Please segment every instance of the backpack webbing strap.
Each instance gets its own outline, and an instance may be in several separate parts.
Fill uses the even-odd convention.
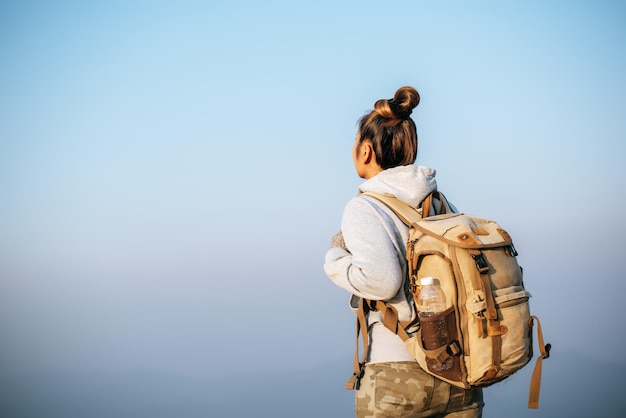
[[[408,340],[410,338],[406,330],[406,328],[418,323],[417,319],[414,321],[407,321],[405,322],[399,321],[397,310],[392,306],[382,301],[378,300],[372,302],[376,311],[380,311],[383,316],[383,325],[388,329],[396,334],[404,341]]]
[[[361,194],[374,198],[378,200],[387,206],[408,226],[414,225],[419,221],[429,216],[431,211],[436,215],[455,213],[443,193],[437,191],[433,191],[421,202],[421,212],[412,207],[394,196],[390,195],[371,192],[364,192]]]
[[[354,372],[347,382],[345,388],[349,390],[359,389],[360,380],[363,375],[369,349],[369,339],[367,321],[367,314],[372,310],[380,312],[383,316],[383,325],[405,341],[410,337],[404,328],[414,324],[411,322],[402,322],[398,321],[398,314],[395,308],[382,301],[365,300],[361,298],[357,309],[356,328],[356,344],[354,358]],[[360,361],[359,359],[359,334],[361,334],[363,345],[363,353]]]
[[[400,219],[403,223],[409,226],[422,219],[422,215],[415,209],[393,196],[369,192],[364,192],[361,194],[374,198],[389,207]]]
[[[544,344],[542,331],[539,319],[535,316],[531,316],[529,319],[529,325],[531,328],[531,334],[534,321],[537,325],[538,344],[541,355],[537,359],[531,378],[530,389],[528,404],[528,408],[538,408],[542,370],[542,360],[549,358],[551,346],[551,344]]]
[[[453,211],[444,195],[440,191],[435,190],[428,195],[422,202],[422,218],[425,218],[429,216],[432,208],[436,216],[437,215],[449,213],[453,213]],[[439,201],[439,205],[434,204],[433,199],[434,199]]]
[[[366,309],[369,310],[364,299],[360,298],[357,310],[356,325],[356,342],[353,367],[354,367],[354,372],[347,382],[345,388],[349,390],[359,389],[359,383],[364,371],[364,368],[369,348],[369,342],[367,325],[366,314],[367,314]],[[359,334],[361,334],[363,345],[363,353],[362,360],[359,362]]]
[[[487,324],[487,336],[491,339],[492,353],[492,367],[486,373],[482,379],[489,380],[496,376],[501,367],[502,357],[502,335],[507,332],[507,328],[500,323],[497,312],[491,284],[488,276],[489,266],[484,259],[483,255],[479,250],[475,253],[471,253],[471,257],[474,259],[480,279],[480,284],[485,297],[486,309],[484,314]],[[479,335],[482,335],[482,326]]]

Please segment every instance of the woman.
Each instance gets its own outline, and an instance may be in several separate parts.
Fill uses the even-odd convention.
[[[351,305],[355,310],[359,298],[387,301],[396,308],[401,322],[415,319],[416,313],[405,283],[406,272],[405,249],[409,229],[385,205],[370,197],[358,194],[345,206],[340,232],[334,236],[325,258],[325,272],[334,283],[352,294]],[[424,372],[410,354],[399,337],[384,326],[379,312],[370,312],[367,317],[370,345],[365,367],[356,392],[355,406],[357,418],[407,417],[442,417],[471,418],[482,417],[482,390],[465,390],[457,388]],[[417,136],[415,124],[410,115],[421,99],[414,88],[406,86],[398,89],[392,100],[381,99],[376,102],[373,110],[360,119],[352,156],[357,175],[366,180],[359,188],[359,192],[375,192],[393,195],[417,209],[425,197],[437,188],[434,169],[413,165],[417,155]]]

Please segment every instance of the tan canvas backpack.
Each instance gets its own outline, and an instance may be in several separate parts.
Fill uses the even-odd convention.
[[[406,251],[408,265],[408,288],[415,302],[420,292],[419,278],[430,276],[438,279],[448,302],[448,309],[436,316],[422,319],[417,332],[409,334],[405,331],[416,324],[398,323],[396,309],[382,301],[361,300],[357,314],[357,347],[355,353],[354,374],[345,387],[352,389],[358,385],[368,351],[366,315],[369,310],[379,310],[383,315],[384,325],[402,338],[407,348],[424,370],[451,384],[462,388],[485,387],[505,379],[526,365],[533,356],[532,328],[536,321],[540,355],[536,363],[531,380],[528,408],[538,408],[542,361],[549,356],[550,344],[544,345],[540,323],[536,317],[530,315],[529,304],[530,293],[524,289],[522,269],[518,264],[516,250],[508,233],[496,222],[465,214],[453,212],[443,194],[434,191],[422,203],[421,211],[417,211],[394,197],[372,193],[363,193],[384,203],[410,228]],[[358,334],[363,338],[363,358],[359,361]]]

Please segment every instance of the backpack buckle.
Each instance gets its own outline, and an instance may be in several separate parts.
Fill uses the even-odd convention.
[[[518,256],[518,253],[513,244],[514,243],[512,243],[505,247],[505,251],[507,255],[511,257],[515,257]]]
[[[475,262],[478,270],[481,274],[486,274],[489,270],[489,266],[486,261],[483,254],[479,253],[480,254],[471,254],[471,256]]]
[[[409,283],[409,291],[411,294],[415,294],[418,288],[418,284],[417,286],[418,280],[415,274],[412,274]]]
[[[360,384],[361,380],[364,375],[365,369],[365,362],[361,362],[360,364],[359,362],[360,367],[358,375],[356,373],[355,376],[354,389],[357,390],[361,389],[360,388]]]

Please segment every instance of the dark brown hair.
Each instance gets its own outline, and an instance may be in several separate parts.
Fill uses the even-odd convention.
[[[359,129],[359,145],[365,141],[370,141],[376,156],[376,161],[383,169],[412,164],[416,161],[418,144],[415,122],[410,118],[411,111],[419,104],[420,96],[414,88],[409,86],[405,86],[398,89],[392,99],[383,99],[376,101],[373,110],[361,118],[358,123]]]

